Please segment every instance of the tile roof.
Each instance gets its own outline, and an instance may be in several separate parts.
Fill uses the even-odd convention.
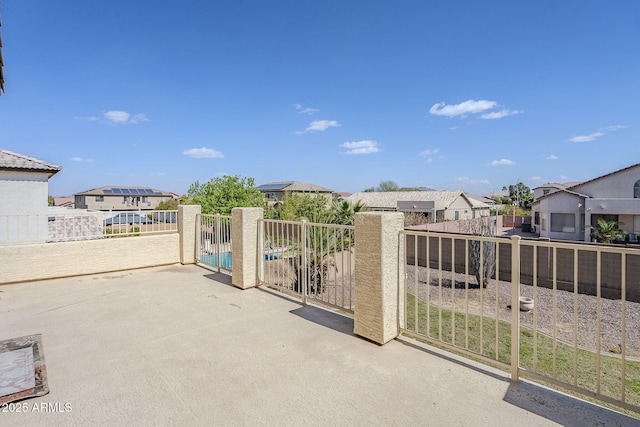
[[[312,184],[308,184],[295,181],[284,181],[282,182],[270,182],[266,184],[261,185],[255,188],[261,191],[273,191],[306,192],[332,193],[332,190]]]
[[[382,208],[393,209],[397,208],[398,201],[414,201],[418,202],[429,201],[435,201],[436,209],[440,210],[445,209],[459,197],[465,197],[473,207],[480,208],[488,208],[488,205],[479,201],[466,196],[462,191],[399,191],[395,192],[361,192],[355,193],[345,199],[351,202],[355,203],[359,201],[372,208]]]
[[[0,170],[38,171],[47,172],[51,172],[51,176],[62,169],[62,167],[33,158],[2,149],[0,149]]]

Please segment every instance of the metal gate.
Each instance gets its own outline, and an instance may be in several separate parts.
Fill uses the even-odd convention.
[[[218,271],[232,272],[232,254],[231,227],[231,216],[199,214],[196,220],[196,225],[197,229],[196,234],[196,262]]]
[[[312,302],[338,309],[353,314],[355,287],[354,237],[354,227],[341,225],[310,223],[303,221],[260,220],[258,235],[261,240],[259,244],[259,283],[298,297],[305,303]]]

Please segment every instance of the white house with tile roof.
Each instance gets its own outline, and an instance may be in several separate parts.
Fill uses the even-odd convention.
[[[48,204],[48,180],[63,168],[62,167],[33,158],[6,150],[0,148],[0,214],[23,214],[42,213],[46,212]]]
[[[430,221],[439,220],[458,220],[469,219],[490,215],[490,206],[465,194],[461,191],[399,191],[395,192],[357,192],[345,199],[352,203],[361,202],[372,210],[379,211],[422,212]]]
[[[542,237],[565,240],[578,240],[591,241],[591,230],[590,225],[596,225],[599,217],[609,221],[616,221],[624,223],[621,228],[634,240],[640,233],[640,163],[639,163],[584,182],[557,189],[545,195],[535,198],[531,205],[535,231]]]
[[[48,180],[63,168],[62,167],[20,154],[5,150],[0,148],[0,245],[17,240],[28,240],[33,243],[46,241],[47,232],[47,219],[46,214],[48,207]]]

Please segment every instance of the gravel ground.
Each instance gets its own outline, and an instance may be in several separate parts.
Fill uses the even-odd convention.
[[[432,303],[437,304],[442,294],[442,307],[450,309],[454,306],[456,310],[465,312],[465,293],[468,299],[469,313],[480,314],[481,300],[485,317],[495,317],[496,309],[501,320],[510,321],[511,315],[511,282],[492,280],[485,289],[478,288],[474,277],[469,278],[469,290],[465,291],[465,274],[455,274],[455,284],[452,297],[451,280],[451,272],[442,272],[442,291],[439,285],[438,270],[430,269],[430,277],[429,296]],[[607,353],[620,353],[622,341],[622,301],[601,298],[600,321],[597,323],[597,297],[578,293],[577,298],[577,343],[578,347],[596,351],[599,331],[601,351]],[[520,285],[521,296],[533,297],[535,301],[535,308],[529,312],[521,312],[520,321],[522,326],[532,328],[535,320],[538,331],[553,336],[554,294],[552,289],[538,287],[534,290],[532,286]],[[574,339],[574,293],[558,290],[555,295],[556,337],[572,346]],[[640,303],[626,302],[626,356],[640,357]],[[428,268],[422,267],[407,266],[407,292],[414,293],[415,273],[417,277],[418,297],[426,301]]]

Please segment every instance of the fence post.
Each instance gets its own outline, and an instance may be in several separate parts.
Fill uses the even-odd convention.
[[[511,382],[517,382],[519,375],[519,361],[520,339],[520,304],[519,300],[520,296],[520,236],[515,235],[510,237],[511,243],[511,306],[512,315],[511,324]]]
[[[221,272],[221,258],[220,243],[221,239],[220,220],[220,214],[215,214],[214,225],[215,238],[216,246],[216,255],[217,259],[216,263],[217,267],[217,272]]]
[[[307,221],[303,219],[301,222],[301,244],[302,252],[301,265],[303,266],[302,271],[302,282],[301,286],[302,302],[305,306],[307,303],[307,295],[308,277],[308,273],[310,270],[307,266]]]
[[[265,258],[265,224],[264,219],[258,219],[257,252],[257,280],[258,284],[262,284],[264,280]]]
[[[195,251],[195,259],[196,263],[201,261],[202,249],[202,213],[198,213],[196,216],[196,222],[195,226],[196,228]]]
[[[399,284],[399,273],[400,262],[407,262],[403,259],[399,260],[400,233],[404,226],[404,214],[399,212],[365,212],[355,214],[355,290],[354,333],[379,344],[384,344],[398,336]]]
[[[196,235],[196,225],[197,215],[201,213],[201,206],[197,205],[178,205],[178,228],[180,236],[180,262],[183,264],[193,264],[196,260],[196,244],[197,240]]]
[[[258,220],[263,218],[263,208],[232,208],[232,231],[231,235],[232,243],[232,284],[238,288],[245,289],[257,286],[258,282],[257,268],[258,264],[257,260],[258,250]]]

